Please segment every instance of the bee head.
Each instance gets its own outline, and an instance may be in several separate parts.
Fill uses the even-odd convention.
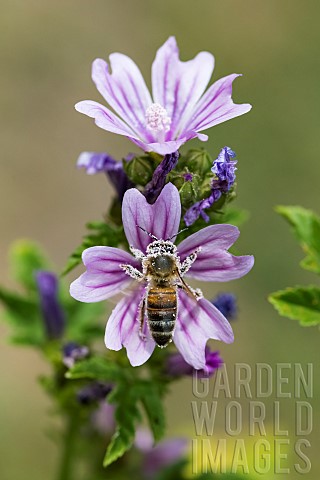
[[[147,248],[147,254],[155,256],[162,255],[175,255],[177,250],[177,248],[171,241],[167,240],[156,240],[148,245]]]

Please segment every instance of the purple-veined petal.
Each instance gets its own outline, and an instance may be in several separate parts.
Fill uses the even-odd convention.
[[[158,51],[152,66],[152,86],[154,102],[158,103],[166,109],[168,115],[171,119],[171,128],[167,135],[167,141],[176,138],[181,129],[188,119],[192,111],[194,106],[203,93],[209,81],[213,71],[214,65],[214,58],[209,52],[201,52],[192,60],[185,62],[179,61],[179,52],[176,41],[174,37],[170,37]]]
[[[70,295],[77,300],[88,303],[104,300],[118,293],[132,282],[132,279],[120,268],[120,264],[129,264],[139,268],[139,263],[128,253],[115,247],[98,246],[92,247],[85,250],[82,255],[83,262],[88,270],[72,283],[70,287]]]
[[[148,244],[153,241],[147,234],[137,227],[138,225],[159,239],[167,239],[171,237],[173,242],[175,234],[177,234],[179,227],[181,212],[181,207],[179,194],[177,188],[169,182],[163,189],[156,202],[152,205],[149,204],[144,196],[136,189],[128,189],[124,196],[122,208],[122,216],[125,233],[130,245],[144,252]]]
[[[244,256],[234,256],[228,252],[220,250],[214,253],[210,259],[200,258],[199,262],[196,261],[186,275],[192,278],[203,281],[208,281],[225,282],[240,278],[248,273],[252,268],[254,264],[254,257],[250,255]]]
[[[250,104],[234,104],[231,97],[232,93],[232,82],[240,75],[236,74],[232,74],[218,80],[210,87],[197,104],[195,109],[189,122],[187,122],[186,127],[188,129],[199,131],[206,129],[223,122],[249,112],[252,107]]]
[[[161,143],[147,143],[135,138],[127,137],[138,146],[146,152],[155,152],[159,154],[164,156],[164,155],[172,153],[176,151],[189,139],[194,138],[199,135],[195,133],[192,137],[186,138],[188,137],[181,138],[177,140],[168,141]]]
[[[150,334],[145,320],[143,332],[146,338],[142,339],[139,334],[140,323],[139,318],[139,310],[141,301],[146,289],[142,287],[138,287],[132,291],[130,295],[126,296],[120,301],[112,312],[107,324],[105,334],[105,343],[107,348],[118,351],[124,346],[126,348],[128,358],[132,366],[139,366],[146,362],[150,357],[155,347],[155,343]]]
[[[186,362],[193,366],[197,370],[206,368],[206,359],[205,348],[208,339],[215,339],[220,340],[226,343],[232,343],[234,339],[232,329],[226,318],[207,300],[203,298],[198,301],[194,298],[190,298],[184,291],[179,291],[179,306],[177,323],[174,335],[174,343],[184,358]]]
[[[92,69],[92,78],[95,83],[98,90],[108,103],[114,110],[142,139],[147,140],[152,138],[146,128],[146,122],[145,115],[146,109],[153,103],[147,87],[139,69],[132,59],[125,55],[118,53],[114,53],[110,55],[110,61],[112,73],[109,72],[108,64],[103,59],[97,59],[93,62]]]
[[[135,132],[119,118],[112,112],[104,106],[96,102],[88,100],[79,102],[75,105],[75,109],[79,112],[84,114],[90,117],[95,119],[96,125],[101,128],[110,132],[134,138],[137,138]]]
[[[250,271],[254,263],[254,256],[234,256],[226,251],[237,239],[240,233],[237,227],[225,224],[220,224],[207,227],[195,233],[183,241],[178,246],[178,252],[182,261],[191,253],[201,246],[201,250],[198,254],[197,258],[186,275],[193,278],[204,281],[217,281],[222,282],[240,278]]]
[[[155,152],[161,155],[164,155],[172,153],[178,150],[185,143],[189,140],[196,138],[202,141],[207,141],[209,136],[193,131],[187,131],[189,132],[184,132],[184,136],[177,139],[178,140],[173,140],[165,141],[161,143],[146,143],[137,139],[129,137],[128,138],[138,146],[146,152]]]

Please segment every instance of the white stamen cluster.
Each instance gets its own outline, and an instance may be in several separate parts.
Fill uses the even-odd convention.
[[[153,132],[166,132],[170,130],[171,118],[167,114],[167,110],[157,103],[154,103],[148,107],[145,113],[146,123],[147,129]]]

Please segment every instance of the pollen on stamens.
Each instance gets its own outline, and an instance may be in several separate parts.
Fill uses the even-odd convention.
[[[154,132],[166,132],[170,130],[171,118],[167,114],[167,110],[157,103],[154,103],[148,107],[145,113],[146,123],[147,129]]]

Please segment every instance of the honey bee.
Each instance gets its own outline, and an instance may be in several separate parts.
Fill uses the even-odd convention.
[[[177,247],[171,241],[172,237],[166,240],[159,239],[139,226],[136,226],[142,230],[155,240],[147,246],[146,255],[139,250],[131,246],[130,249],[135,258],[139,259],[142,263],[142,272],[130,265],[120,265],[121,268],[131,277],[139,281],[146,282],[146,292],[142,299],[140,306],[140,337],[144,337],[143,332],[145,317],[147,317],[147,323],[152,337],[159,347],[164,348],[172,341],[178,312],[178,300],[177,289],[181,288],[196,301],[203,297],[199,289],[194,289],[185,283],[183,276],[190,268],[196,259],[197,255],[200,251],[200,246],[196,251],[192,253],[181,263],[177,253]]]

